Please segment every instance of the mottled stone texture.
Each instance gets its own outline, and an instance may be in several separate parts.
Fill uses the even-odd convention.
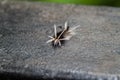
[[[6,2],[1,1],[0,4],[0,74],[7,74],[22,75],[30,77],[30,76],[39,78],[60,79],[73,79],[100,80],[119,80],[120,68],[120,8],[104,7],[81,6],[79,5],[59,4],[49,3],[15,2]],[[53,35],[53,25],[55,24],[59,26],[64,25],[64,21],[68,21],[70,27],[77,25],[81,25],[77,30],[77,35],[72,37],[70,41],[67,41],[65,45],[60,48],[53,49],[52,45],[45,42],[49,39],[47,35]]]

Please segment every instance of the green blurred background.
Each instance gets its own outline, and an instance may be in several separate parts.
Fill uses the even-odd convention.
[[[29,1],[36,1],[49,2],[62,3],[76,4],[87,5],[91,5],[104,6],[109,6],[116,7],[120,7],[120,0],[26,0]]]

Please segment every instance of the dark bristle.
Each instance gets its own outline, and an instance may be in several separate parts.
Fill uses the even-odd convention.
[[[52,41],[52,46],[55,47],[60,47],[59,44],[59,43],[55,45],[54,46],[54,41]],[[63,41],[60,41],[61,45],[64,45],[65,44],[65,40],[61,40]],[[63,39],[64,38],[64,34],[62,35],[61,35],[59,39]],[[61,31],[57,33],[57,37],[63,32]],[[55,36],[54,35],[54,37],[55,37]]]
[[[60,39],[66,38],[65,37],[64,33],[65,34],[69,29],[69,26],[67,26],[67,28],[64,32],[59,38]],[[58,45],[60,44],[59,43],[55,45],[54,46],[54,41],[52,41],[52,45],[54,48],[58,47],[62,47]],[[65,44],[65,40],[61,40],[60,42],[62,46],[63,45]],[[63,30],[57,33],[57,37],[56,38],[62,33],[64,29]],[[55,38],[55,34],[53,37]],[[61,27],[61,26],[60,25],[60,27]]]
[[[57,33],[57,37],[63,32],[61,31]],[[59,39],[60,39],[64,38],[64,34],[62,34]]]
[[[68,25],[66,31],[70,30],[69,29],[69,26]]]

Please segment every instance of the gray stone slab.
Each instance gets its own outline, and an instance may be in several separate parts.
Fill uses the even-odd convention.
[[[120,68],[120,8],[104,7],[99,7],[85,6],[65,4],[42,3],[18,2],[9,2],[1,1],[0,4],[0,72],[2,73],[6,72],[26,75],[29,76],[41,76],[44,78],[57,78],[74,79],[103,80],[119,80]],[[45,44],[48,39],[48,35],[53,35],[53,25],[55,24],[59,26],[64,25],[65,21],[68,21],[70,27],[73,27],[75,25],[81,25],[77,30],[77,35],[72,37],[71,40],[67,41],[65,45],[60,48],[55,49],[49,44]]]

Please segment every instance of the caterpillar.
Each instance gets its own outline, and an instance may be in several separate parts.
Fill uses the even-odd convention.
[[[57,32],[57,31],[56,27],[58,26],[54,25],[54,35],[52,36],[48,36],[50,39],[45,43],[50,43],[51,42],[53,47],[61,47],[65,42],[66,41],[72,39],[70,38],[76,34],[75,32],[76,28],[77,28],[81,25],[78,25],[74,27],[71,28],[69,27],[67,22],[65,22],[64,27],[61,31]]]

